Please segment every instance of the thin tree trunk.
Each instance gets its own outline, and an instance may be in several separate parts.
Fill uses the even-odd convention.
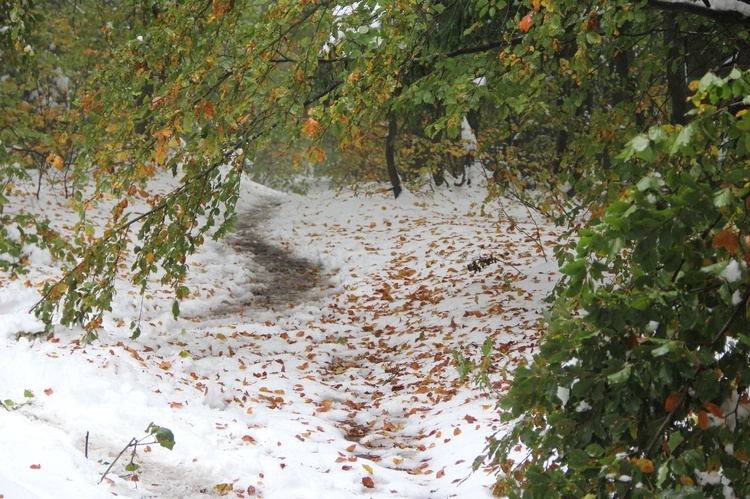
[[[395,113],[391,112],[387,114],[388,124],[388,132],[386,137],[385,152],[388,172],[395,198],[398,198],[402,191],[401,183],[396,166],[395,155],[395,141],[398,131]]]

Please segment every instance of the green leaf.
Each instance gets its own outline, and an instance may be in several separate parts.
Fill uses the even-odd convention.
[[[677,447],[684,441],[684,439],[679,431],[674,431],[670,436],[667,443],[670,450],[670,452],[674,452]]]
[[[27,398],[33,398],[34,396],[33,392],[31,390],[25,389],[23,393],[23,396]]]
[[[157,441],[161,446],[166,448],[172,450],[175,444],[174,436],[171,430],[166,428],[154,425],[151,429],[151,434],[155,437]]]
[[[632,368],[630,364],[626,364],[624,368],[606,377],[611,384],[620,384],[626,382],[630,376]]]
[[[587,446],[585,450],[586,454],[593,458],[601,457],[604,453],[604,448],[598,444],[594,443]]]

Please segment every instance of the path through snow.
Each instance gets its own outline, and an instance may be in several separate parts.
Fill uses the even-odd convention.
[[[134,498],[261,497],[275,499],[386,498],[431,499],[488,497],[493,478],[485,469],[470,475],[472,459],[484,449],[486,438],[501,427],[494,401],[509,381],[501,368],[511,368],[531,355],[540,333],[537,323],[543,300],[556,280],[554,263],[543,259],[544,250],[559,240],[553,228],[534,225],[521,208],[505,207],[512,219],[482,208],[485,192],[480,185],[438,192],[432,200],[405,193],[395,202],[386,191],[357,195],[316,189],[307,197],[285,196],[248,182],[244,183],[237,234],[223,241],[208,241],[190,261],[189,296],[180,306],[185,315],[175,322],[170,315],[172,293],[155,285],[144,298],[123,279],[97,342],[82,345],[80,329],[59,329],[48,340],[15,338],[17,331],[40,328],[27,309],[38,297],[39,284],[60,272],[57,264],[39,251],[31,254],[32,274],[15,281],[0,278],[0,400],[13,400],[11,411],[0,410],[0,490],[5,499],[95,499],[111,496]],[[132,437],[141,437],[150,421],[174,431],[176,444],[172,452],[154,445],[135,456],[141,467],[136,474],[125,471],[127,455],[101,485],[96,485],[102,472]],[[481,346],[488,337],[493,339],[494,394],[459,379],[453,352],[478,363]],[[63,203],[50,197],[39,204],[53,214],[58,227],[74,224]],[[477,275],[466,270],[467,262],[490,253],[504,258]],[[132,341],[127,324],[141,315],[142,336]],[[104,214],[88,214],[104,226]],[[86,434],[90,443],[88,459],[84,455]]]

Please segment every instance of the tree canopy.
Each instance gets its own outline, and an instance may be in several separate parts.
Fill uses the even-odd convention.
[[[242,173],[273,176],[266,163],[279,150],[290,154],[285,176],[328,161],[346,178],[359,151],[377,151],[375,178],[389,178],[396,196],[402,180],[441,182],[468,163],[454,159],[465,154],[480,163],[492,186],[579,230],[557,249],[564,276],[549,318],[549,333],[534,364],[520,370],[505,405],[516,422],[510,434],[490,443],[487,456],[500,473],[498,492],[524,495],[592,495],[717,494],[725,488],[746,496],[748,439],[743,412],[747,397],[747,230],[748,190],[750,11],[745,1],[400,0],[372,1],[128,0],[59,2],[4,1],[0,10],[0,103],[0,162],[3,270],[23,273],[25,245],[37,243],[68,264],[63,278],[47,285],[36,310],[45,323],[78,324],[95,331],[110,304],[119,266],[129,252],[134,253],[133,280],[144,289],[155,275],[175,290],[174,315],[185,295],[186,258],[208,237],[219,238],[231,231]],[[70,198],[81,216],[74,241],[63,240],[41,218],[7,210],[15,180],[34,177]],[[107,202],[113,205],[110,224],[100,233],[85,216],[90,205]],[[168,171],[177,179],[175,190],[161,197],[147,193],[149,179]],[[461,147],[461,129],[466,119],[475,130],[476,151]],[[520,443],[530,448],[529,458],[516,466],[510,452]],[[528,198],[522,183],[545,185],[545,196]],[[129,207],[138,198],[151,208],[135,214]]]

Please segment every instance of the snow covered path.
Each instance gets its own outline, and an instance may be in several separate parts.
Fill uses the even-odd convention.
[[[483,189],[477,186],[441,192],[431,199],[404,194],[395,202],[384,191],[361,195],[318,190],[305,197],[280,195],[248,182],[240,212],[249,212],[260,197],[277,199],[279,210],[257,230],[267,231],[270,246],[285,247],[322,269],[325,284],[304,298],[244,307],[262,294],[247,283],[262,281],[263,266],[235,247],[237,238],[207,243],[191,264],[192,297],[181,305],[185,317],[173,322],[169,314],[171,300],[164,290],[152,289],[145,304],[124,284],[97,343],[80,344],[80,331],[57,331],[49,341],[14,339],[17,332],[39,327],[26,312],[38,295],[36,284],[59,270],[42,255],[35,255],[36,269],[25,283],[2,281],[0,296],[0,400],[11,399],[10,411],[0,410],[0,495],[3,499],[32,498],[166,497],[367,498],[488,498],[493,477],[482,470],[470,475],[472,460],[483,451],[486,438],[499,428],[494,396],[459,378],[453,351],[478,364],[486,337],[492,337],[496,370],[490,374],[498,394],[508,383],[502,371],[530,355],[540,333],[536,325],[541,303],[556,279],[550,246],[558,240],[553,229],[541,225],[540,233],[522,210],[506,207],[514,219],[500,218],[492,205],[482,214]],[[132,437],[141,438],[150,421],[173,431],[176,443],[172,452],[157,445],[137,450],[137,473],[124,471],[131,457],[128,451],[100,486],[100,475]],[[475,275],[465,268],[473,259],[492,254],[501,260]],[[142,312],[142,336],[133,342],[125,325]],[[88,459],[83,455],[88,434]]]

